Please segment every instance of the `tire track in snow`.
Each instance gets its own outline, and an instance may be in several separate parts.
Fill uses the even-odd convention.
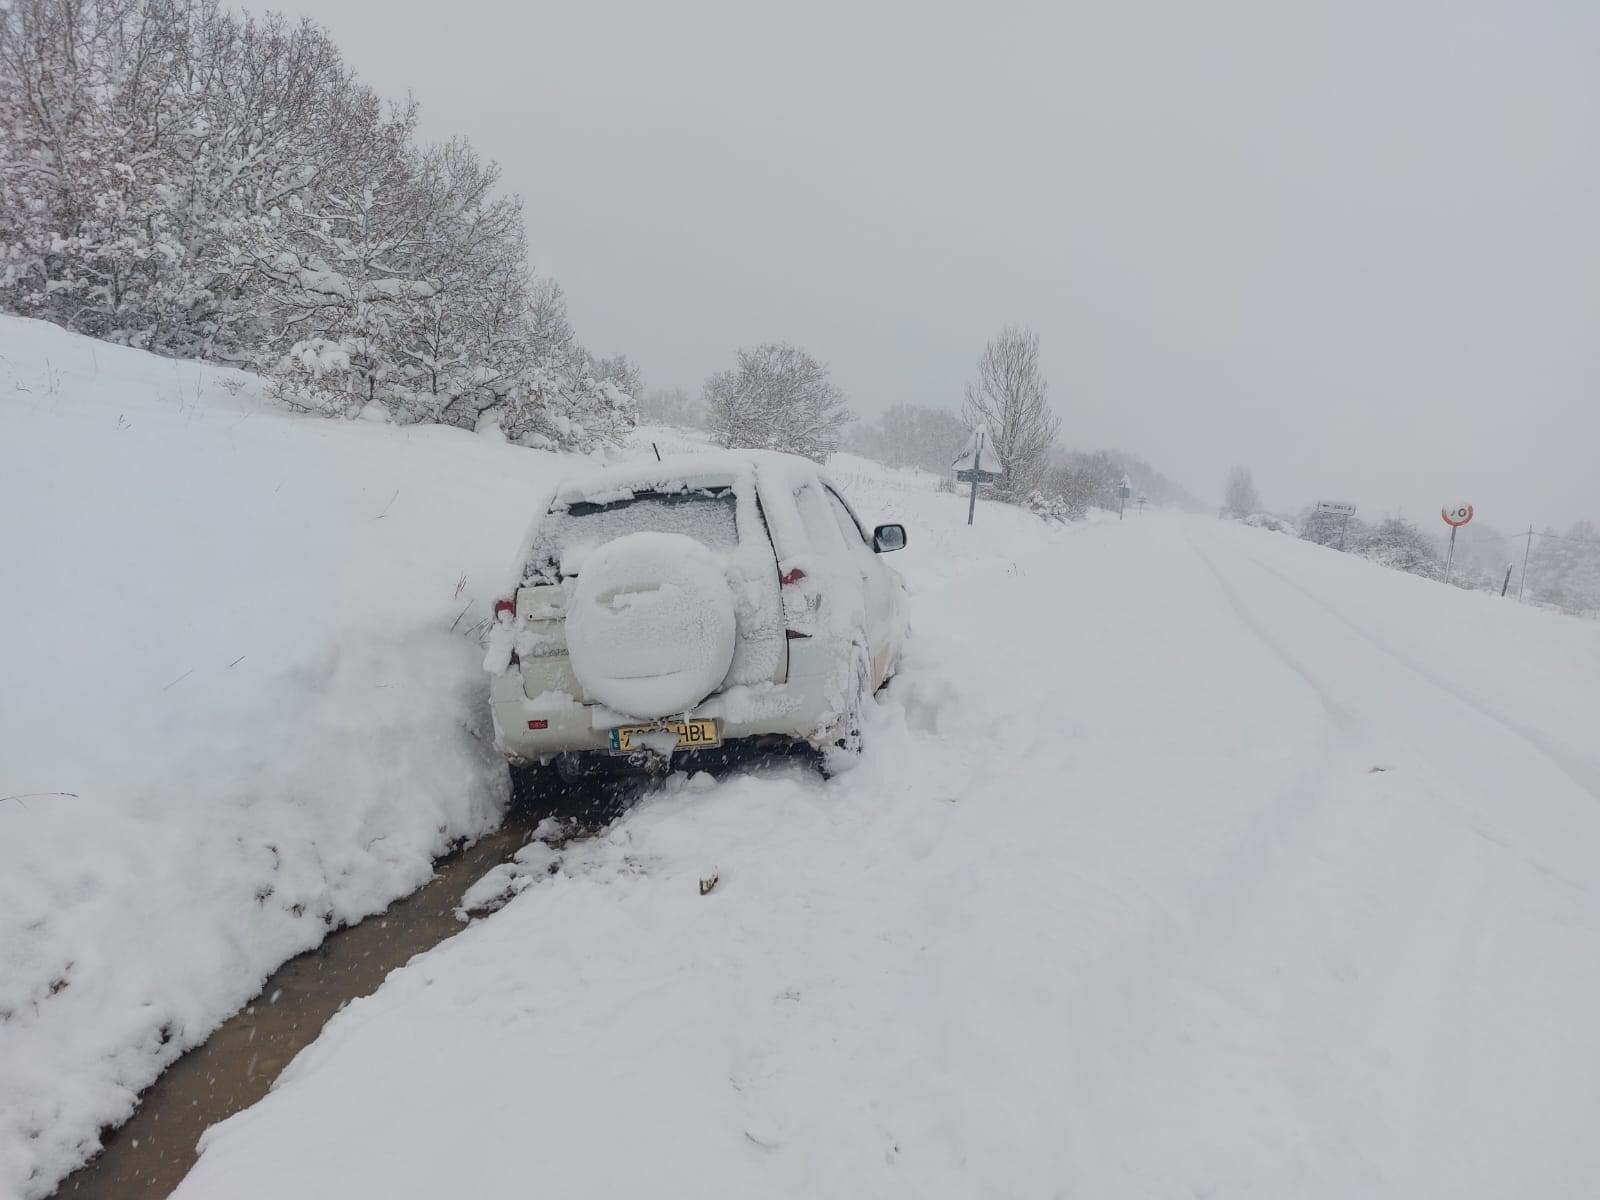
[[[1202,616],[1191,612],[1198,636],[1206,636],[1205,619],[1234,620],[1317,699],[1322,722],[1305,761],[1277,785],[1256,819],[1235,842],[1209,861],[1203,877],[1183,885],[1182,919],[1151,926],[1143,937],[1127,942],[1084,987],[1071,1005],[1085,1021],[1087,1037],[1079,1061],[1086,1084],[1097,1098],[1088,1120],[1098,1133],[1077,1138],[1081,1148],[1099,1156],[1131,1128],[1151,1124],[1151,1104],[1159,1106],[1168,1070],[1191,1049],[1196,994],[1252,1021],[1265,1020],[1255,998],[1229,978],[1223,964],[1262,912],[1278,912],[1319,847],[1313,832],[1320,828],[1337,798],[1362,784],[1366,769],[1358,754],[1360,723],[1356,709],[1340,700],[1327,684],[1256,619],[1232,585],[1202,554],[1196,560],[1210,571],[1221,603]],[[1089,1162],[1089,1179],[1104,1182],[1109,1168],[1125,1188],[1130,1174],[1160,1191],[1150,1172],[1162,1169],[1140,1161],[1118,1161]],[[1205,1182],[1191,1176],[1183,1185],[1207,1195]],[[1191,594],[1205,595],[1205,575],[1195,577]],[[1218,1182],[1219,1194],[1228,1194],[1228,1185]]]
[[[1584,764],[1574,762],[1565,752],[1551,745],[1537,733],[1501,712],[1494,711],[1469,692],[1441,677],[1340,610],[1334,605],[1296,580],[1245,551],[1230,546],[1229,551],[1298,593],[1369,644],[1479,718],[1495,725],[1518,738],[1539,754],[1578,788],[1600,803],[1600,773]]]
[[[1514,720],[1492,710],[1342,612],[1331,603],[1291,577],[1248,552],[1229,545],[1226,552],[1294,594],[1300,604],[1309,606],[1389,663],[1403,670],[1488,731],[1492,736],[1511,741],[1571,787],[1592,800],[1600,800],[1600,793],[1584,778],[1591,773]],[[1594,889],[1541,859],[1529,846],[1519,844],[1485,827],[1485,823],[1463,810],[1454,815],[1470,833],[1522,860],[1528,868],[1570,888],[1593,894]],[[1305,671],[1268,633],[1262,636],[1332,705],[1349,708],[1325,690],[1313,672]],[[1240,604],[1239,594],[1226,582],[1224,573],[1205,550],[1197,546],[1193,547]],[[1418,732],[1414,721],[1407,721],[1402,732],[1408,737],[1437,738],[1433,732]],[[1458,738],[1462,754],[1485,745],[1481,739]],[[1450,763],[1455,760],[1446,747],[1428,757],[1433,761]],[[1392,704],[1392,690],[1385,690],[1382,700]],[[1247,615],[1246,619],[1260,632],[1260,622]],[[1351,707],[1352,719],[1359,724],[1359,713]]]
[[[1122,1119],[1155,1124],[1187,1101],[1166,1095],[1168,1079],[1183,1080],[1195,1102],[1239,1108],[1233,1133],[1258,1139],[1271,1136],[1271,1122],[1257,1120],[1262,1108],[1297,1112],[1305,1128],[1299,1161],[1265,1156],[1266,1190],[1407,1195],[1438,1185],[1440,1164],[1418,1160],[1417,1142],[1443,1145],[1455,1134],[1448,1122],[1416,1115],[1438,1109],[1480,1120],[1494,1105],[1472,1096],[1472,1084],[1495,1058],[1462,1050],[1505,1019],[1497,979],[1519,961],[1559,978],[1558,960],[1516,948],[1529,879],[1520,866],[1551,874],[1542,864],[1498,858],[1479,829],[1445,821],[1402,776],[1339,770],[1364,749],[1362,693],[1345,696],[1272,628],[1211,555],[1193,546],[1241,623],[1316,695],[1330,721],[1321,762],[1328,774],[1311,785],[1316,803],[1296,810],[1281,836],[1257,839],[1262,860],[1248,864],[1253,904],[1238,903],[1243,918],[1212,930],[1221,940],[1196,942],[1165,974],[1176,983],[1122,1082]],[[1225,1160],[1241,1150],[1192,1146],[1193,1161],[1150,1168],[1146,1185],[1234,1191]],[[1229,1068],[1237,1045],[1270,1050],[1231,1091],[1208,1075]],[[1342,624],[1383,661],[1412,666],[1347,621]],[[1444,1173],[1473,1178],[1465,1159]],[[1426,672],[1413,671],[1431,689],[1440,684]],[[1385,690],[1385,676],[1376,672],[1371,686]],[[1315,622],[1306,622],[1307,638],[1317,638]]]

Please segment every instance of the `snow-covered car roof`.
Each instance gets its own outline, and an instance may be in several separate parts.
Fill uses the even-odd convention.
[[[819,473],[815,464],[801,457],[769,451],[745,450],[674,456],[663,460],[601,469],[563,480],[552,499],[552,508],[581,503],[609,503],[645,492],[675,493],[706,487],[723,487],[758,475],[769,479],[778,474],[810,479]]]

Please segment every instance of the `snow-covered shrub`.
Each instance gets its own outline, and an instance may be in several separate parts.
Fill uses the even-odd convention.
[[[604,447],[620,445],[637,423],[637,407],[632,397],[607,379],[597,379],[586,370],[569,363],[547,363],[532,380],[505,399],[500,423],[507,437],[519,444],[542,449],[570,449],[588,453]]]
[[[828,368],[800,348],[788,344],[770,343],[739,351],[735,368],[714,374],[705,384],[704,399],[708,414],[708,427],[718,445],[730,448],[768,449],[800,455],[820,463],[836,450],[850,415],[842,392],[828,377]]]
[[[1352,551],[1382,565],[1428,578],[1441,578],[1442,566],[1437,549],[1430,540],[1418,527],[1396,516],[1363,531],[1360,542],[1351,546]]]
[[[1044,520],[1065,524],[1075,518],[1065,500],[1061,496],[1050,497],[1039,491],[1035,491],[1028,498],[1024,506],[1030,511]]]
[[[1269,514],[1259,513],[1253,513],[1243,518],[1242,524],[1250,527],[1263,529],[1273,532],[1288,534],[1292,536],[1299,536],[1298,531],[1292,523]]]

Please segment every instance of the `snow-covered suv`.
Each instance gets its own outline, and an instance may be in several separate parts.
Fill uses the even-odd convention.
[[[903,525],[865,527],[840,492],[809,460],[762,451],[707,454],[597,472],[562,484],[525,536],[507,593],[498,601],[486,659],[497,742],[521,782],[543,766],[569,779],[599,767],[713,766],[732,745],[810,745],[836,766],[860,750],[862,705],[895,671],[908,621],[904,580],[879,557],[907,543]]]

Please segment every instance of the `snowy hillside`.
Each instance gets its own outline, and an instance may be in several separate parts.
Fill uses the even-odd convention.
[[[34,1195],[95,1148],[98,1128],[125,1118],[154,1073],[254,993],[270,967],[426,880],[433,855],[498,821],[504,783],[487,741],[479,650],[460,633],[482,615],[535,499],[561,460],[434,426],[406,430],[293,416],[272,410],[252,377],[89,341],[42,323],[0,316],[0,665],[0,1163],[0,1196]]]

